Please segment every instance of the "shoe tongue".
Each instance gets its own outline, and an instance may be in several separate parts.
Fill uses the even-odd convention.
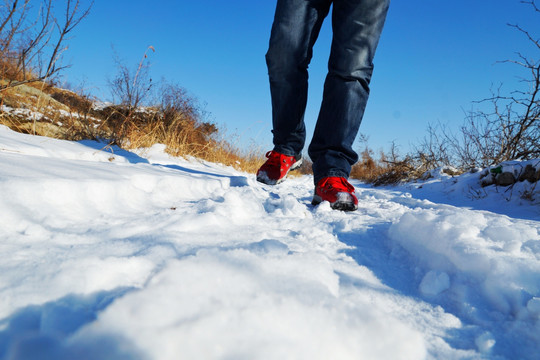
[[[278,153],[271,151],[273,152],[269,152],[268,157],[271,163],[276,163],[276,164],[280,162],[282,157],[282,155]]]
[[[345,181],[344,183],[343,178],[339,177],[336,177],[331,179],[330,184],[335,188],[346,188]]]
[[[344,178],[340,178],[340,183],[349,191],[354,191],[354,187]]]

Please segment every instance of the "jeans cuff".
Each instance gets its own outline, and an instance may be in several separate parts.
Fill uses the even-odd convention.
[[[295,152],[291,150],[286,148],[274,147],[273,151],[280,153],[287,156],[293,156],[297,158],[299,158],[301,157],[301,153],[295,153]]]
[[[348,179],[349,175],[345,171],[334,169],[332,170],[330,170],[323,175],[314,176],[314,181],[315,185],[322,179],[326,177],[343,177],[346,179]]]

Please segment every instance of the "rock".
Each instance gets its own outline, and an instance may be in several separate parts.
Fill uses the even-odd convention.
[[[512,185],[516,182],[516,178],[515,177],[512,173],[508,172],[504,172],[497,175],[495,181],[496,185],[501,186],[508,186]]]
[[[448,175],[453,176],[459,175],[461,173],[458,170],[452,167],[447,166],[442,169],[442,172]]]
[[[431,171],[426,171],[421,177],[420,179],[423,180],[427,180],[433,177],[431,173]]]
[[[480,178],[482,179],[481,180],[480,183],[482,187],[490,186],[491,185],[495,183],[495,177],[493,176],[486,176],[490,174],[488,174],[484,176]]]
[[[522,182],[526,180],[532,183],[533,183],[539,180],[536,176],[537,172],[535,168],[530,164],[529,163],[521,173],[519,177],[519,181]]]
[[[486,168],[482,170],[480,174],[480,178],[482,179],[486,177],[491,174],[489,168]]]

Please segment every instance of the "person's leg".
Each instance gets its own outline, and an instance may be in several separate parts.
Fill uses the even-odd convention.
[[[332,23],[333,29],[333,40],[329,64],[329,72],[326,78],[322,104],[313,139],[309,148],[309,154],[313,162],[313,168],[315,184],[324,177],[335,176],[348,178],[352,165],[358,160],[358,156],[352,147],[361,123],[369,93],[369,85],[373,69],[373,58],[385,20],[390,0],[334,0],[333,5]]]
[[[330,8],[331,0],[278,0],[271,35],[269,47],[266,57],[269,75],[273,114],[273,133],[274,151],[290,156],[298,156],[304,147],[305,135],[304,115],[307,101],[308,79],[308,66],[312,57],[312,48],[318,36],[322,23]]]

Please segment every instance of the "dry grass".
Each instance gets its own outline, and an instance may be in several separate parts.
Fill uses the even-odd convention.
[[[22,81],[37,77],[33,71],[27,69],[27,72],[22,72],[19,65],[17,63],[17,59],[18,55],[6,49],[3,50],[5,51],[0,53],[0,78],[11,81]]]
[[[228,166],[254,174],[265,160],[264,155],[265,149],[256,149],[242,150],[233,145],[235,137],[227,135],[214,124],[205,120],[205,115],[195,99],[191,98],[183,88],[173,85],[164,86],[158,104],[150,107],[140,108],[123,105],[113,105],[100,109],[94,109],[92,100],[87,96],[59,88],[43,82],[38,82],[3,91],[0,95],[0,104],[16,109],[26,109],[17,113],[0,112],[0,123],[20,132],[68,140],[101,139],[126,149],[132,149],[150,147],[155,144],[164,144],[168,153],[174,156],[191,157]],[[361,160],[352,168],[351,177],[370,183],[379,184],[398,182],[411,176],[411,165],[406,161],[389,161],[383,151],[376,160],[372,151],[367,148],[361,153]],[[290,176],[312,174],[312,163],[306,155],[302,165],[297,171],[291,172]]]
[[[375,153],[367,146],[361,154],[360,161],[352,167],[351,178],[358,179],[376,186],[387,185],[419,179],[426,171],[432,169],[426,163],[419,158],[414,158],[409,155],[402,157],[398,154],[396,147],[393,144],[391,148],[387,153],[381,151],[377,160],[373,155]]]
[[[122,128],[124,142],[123,147],[131,149],[151,146],[158,143],[166,145],[166,151],[173,156],[192,157],[211,162],[224,164],[246,172],[255,172],[264,160],[254,151],[243,151],[235,147],[228,141],[223,139],[218,129],[215,125],[180,116],[169,123],[160,118],[160,112],[150,115],[150,121],[132,121],[116,124]]]
[[[0,96],[0,104],[12,109],[12,111],[4,111],[0,113],[0,122],[14,130],[25,133],[69,140],[95,139],[106,134],[99,130],[100,119],[91,116],[90,102],[82,96],[73,93],[69,95],[70,91],[58,89],[49,84],[41,82],[30,83],[1,91]],[[66,100],[67,98],[77,99],[77,104]],[[87,106],[81,106],[84,102]]]
[[[126,149],[132,149],[150,147],[155,144],[164,144],[168,153],[174,156],[190,157],[231,166],[239,170],[251,173],[255,173],[264,161],[264,149],[241,150],[234,145],[234,136],[228,136],[214,124],[205,120],[204,113],[194,99],[188,96],[184,89],[174,86],[169,86],[163,91],[161,103],[155,106],[140,108],[118,105],[113,105],[100,109],[94,109],[92,100],[88,97],[71,91],[60,89],[45,83],[34,83],[3,91],[0,95],[0,104],[17,110],[17,112],[0,112],[0,123],[20,132],[68,140],[99,139]],[[374,152],[367,147],[361,154],[360,161],[352,167],[351,177],[377,185],[391,184],[420,177],[425,169],[421,161],[416,161],[408,156],[401,160],[393,148],[388,155],[381,151],[378,158],[374,158]],[[312,163],[305,155],[302,167],[289,175],[294,176],[312,173]]]
[[[388,171],[388,167],[384,164],[385,157],[383,153],[381,153],[381,158],[377,161],[373,156],[373,151],[366,147],[365,150],[360,153],[360,160],[352,167],[350,177],[352,178],[361,180],[370,183],[374,182],[375,180]]]
[[[164,95],[164,103],[157,106],[135,109],[123,106],[114,105],[99,109],[93,109],[93,103],[88,97],[71,91],[60,89],[45,83],[34,83],[6,90],[0,94],[0,104],[18,110],[14,112],[0,111],[0,124],[6,125],[15,131],[67,140],[102,139],[126,149],[145,148],[159,143],[166,145],[166,151],[173,156],[190,157],[223,164],[247,172],[255,172],[265,160],[258,149],[243,151],[235,147],[214,124],[203,120],[203,115],[195,100],[187,96],[184,89],[174,88]]]

